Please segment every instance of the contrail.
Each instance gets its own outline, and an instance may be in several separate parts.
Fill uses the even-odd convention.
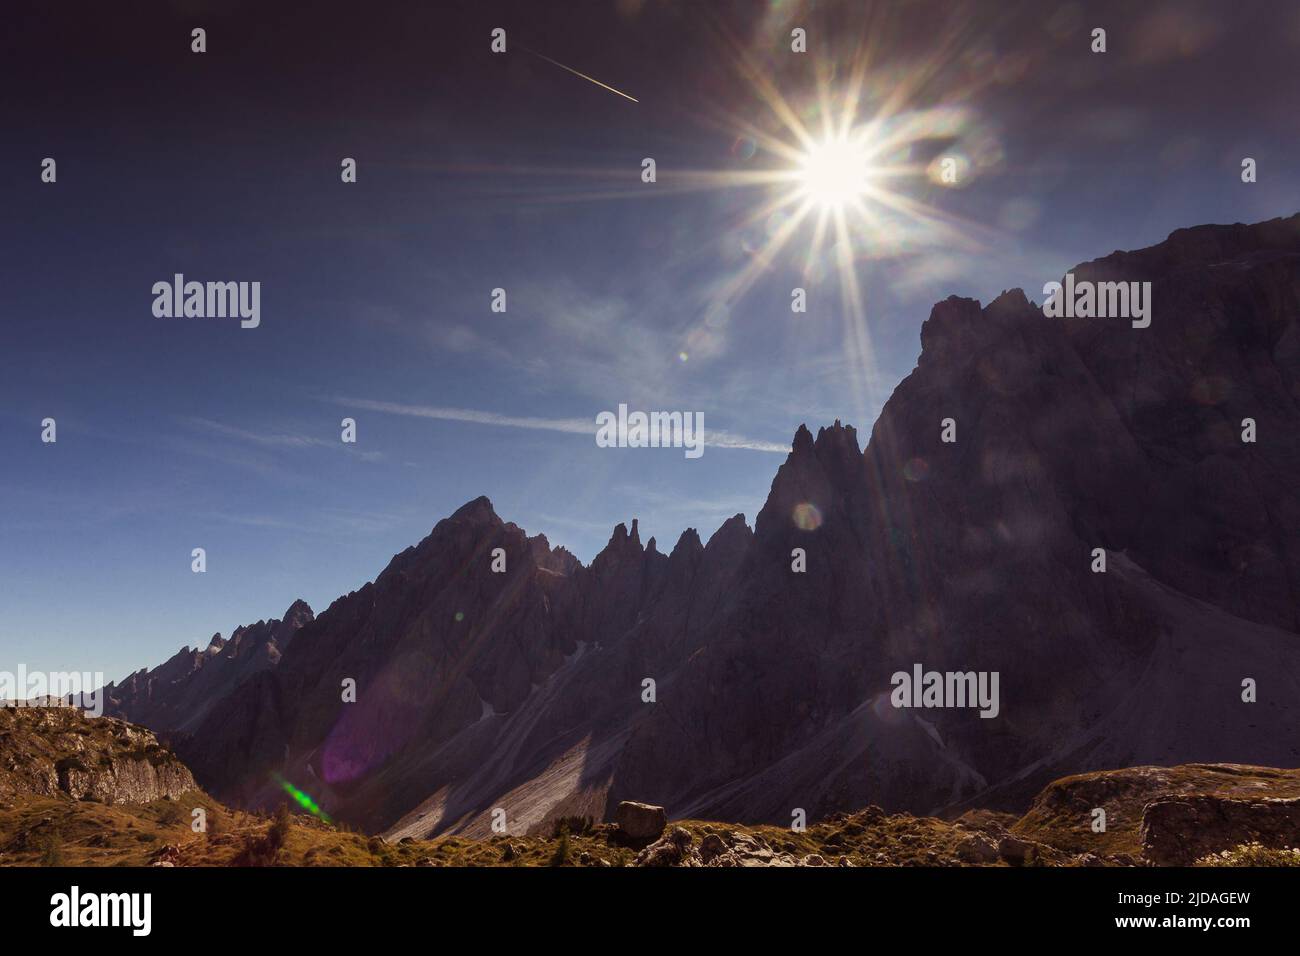
[[[514,416],[463,408],[423,406],[339,396],[327,396],[322,399],[338,404],[389,414],[437,420],[594,436],[596,429],[595,419],[555,419],[525,416]],[[785,454],[789,454],[791,445],[766,441],[715,429],[706,429],[705,439],[709,447],[739,449]]]
[[[527,47],[520,45],[520,48],[558,67],[635,103],[640,103],[637,99],[606,84]]]

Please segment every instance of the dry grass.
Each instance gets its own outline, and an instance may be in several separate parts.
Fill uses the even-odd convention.
[[[558,828],[551,836],[497,836],[482,840],[450,836],[388,844],[380,838],[349,831],[298,813],[287,820],[279,837],[272,837],[276,821],[267,815],[228,810],[198,791],[176,801],[161,800],[142,806],[109,806],[62,797],[24,797],[0,809],[0,864],[35,866],[48,858],[51,839],[55,841],[62,864],[77,866],[148,866],[166,846],[177,846],[177,866],[275,865],[280,866],[623,866],[632,863],[638,848],[623,844],[614,826],[602,823],[582,829]],[[834,866],[842,856],[855,865],[957,865],[955,846],[973,832],[957,824],[906,815],[876,817],[869,811],[813,825],[801,834],[773,826],[737,826],[704,821],[677,821],[697,842],[710,832],[738,831],[762,837],[773,850],[802,858],[815,853]],[[216,824],[214,833],[193,833],[190,827],[192,809],[201,805]]]

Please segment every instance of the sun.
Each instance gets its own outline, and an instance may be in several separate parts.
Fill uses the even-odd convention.
[[[865,148],[857,140],[846,137],[832,137],[809,147],[798,163],[796,171],[797,188],[802,197],[827,210],[839,210],[855,202],[867,191],[870,174],[870,158]]]

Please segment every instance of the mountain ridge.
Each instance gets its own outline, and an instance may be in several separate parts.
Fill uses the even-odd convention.
[[[1118,252],[1075,268],[1077,276],[1153,282],[1154,322],[1145,330],[1101,319],[1048,319],[1016,288],[987,304],[954,296],[936,304],[921,329],[921,356],[884,406],[863,449],[852,426],[799,427],[751,529],[738,514],[703,542],[688,528],[667,555],[622,522],[590,565],[501,519],[485,496],[471,500],[390,561],[379,576],[303,625],[276,663],[246,677],[177,739],[177,749],[219,796],[256,806],[275,798],[271,774],[288,776],[343,819],[408,835],[485,832],[497,806],[525,830],[574,813],[604,818],[619,799],[650,799],[680,813],[769,822],[878,803],[890,810],[959,807],[987,793],[1020,808],[1037,786],[1090,760],[1141,756],[1285,765],[1296,760],[1300,696],[1283,675],[1300,673],[1295,634],[1300,618],[1300,445],[1300,301],[1300,215],[1253,225],[1192,227],[1142,251]],[[1007,703],[998,722],[955,711],[902,712],[888,705],[889,674],[918,660],[932,667],[999,671]],[[1212,702],[1180,702],[1161,684],[1168,738],[1150,741],[1138,729],[1152,713],[1134,705],[1155,661],[1168,668],[1174,644],[1220,672],[1276,681],[1259,705],[1272,716],[1265,736],[1234,683],[1202,683]],[[1194,625],[1197,601],[1243,643],[1223,649]],[[1236,434],[1248,416],[1266,437],[1247,447]],[[1210,731],[1208,712],[1235,730],[1231,738]],[[356,680],[357,702],[341,701],[342,681]],[[1089,570],[1097,547],[1107,556],[1106,574]],[[506,553],[504,574],[489,570],[495,548]],[[957,441],[941,441],[943,420],[954,420]],[[794,551],[803,550],[806,570],[792,570]]]

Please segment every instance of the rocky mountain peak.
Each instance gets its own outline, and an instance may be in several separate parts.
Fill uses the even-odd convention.
[[[837,504],[857,495],[863,483],[863,458],[855,428],[836,420],[833,425],[820,428],[816,438],[802,425],[796,433],[791,452],[778,470],[765,503],[756,518],[754,532],[759,538],[783,541],[792,529],[807,531],[816,529],[834,511]]]
[[[575,556],[562,546],[552,547],[545,534],[540,533],[527,539],[534,560],[538,567],[559,575],[566,576],[572,575],[580,565]]]
[[[979,302],[975,299],[951,296],[932,307],[931,312],[921,328],[921,354],[918,360],[918,368],[936,363],[947,363],[965,359],[981,340],[979,325],[982,319],[982,310]]]
[[[700,553],[705,549],[695,528],[687,528],[680,536],[669,557],[688,556]]]
[[[486,523],[495,523],[500,521],[489,498],[485,496],[479,496],[463,505],[450,516],[450,520],[455,521],[465,520]]]
[[[793,438],[792,445],[791,456],[809,454],[813,451],[815,442],[813,437],[806,424],[800,424]]]
[[[557,546],[552,550],[548,569],[566,576],[571,576],[582,566],[577,557],[563,546]]]
[[[843,425],[837,418],[832,426],[819,428],[814,448],[817,457],[827,471],[842,474],[851,473],[853,480],[859,477],[862,452],[858,442],[856,429],[850,425]]]
[[[614,529],[606,546],[593,561],[593,568],[599,563],[634,558],[638,559],[645,553],[639,538],[638,519],[633,518],[630,531],[625,523],[619,523]]]
[[[704,550],[712,559],[729,553],[737,555],[742,554],[753,537],[753,532],[747,524],[744,513],[737,513],[723,522],[710,538]]]
[[[282,618],[283,622],[306,623],[314,618],[314,612],[308,603],[304,600],[300,598],[294,601],[285,612]]]
[[[991,301],[985,309],[986,313],[993,315],[1012,314],[1022,314],[1033,307],[1023,290],[1017,287],[1009,290],[1005,290]]]

